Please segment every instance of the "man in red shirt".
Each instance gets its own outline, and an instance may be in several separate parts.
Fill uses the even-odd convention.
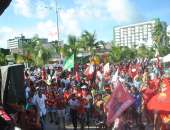
[[[66,104],[65,100],[64,95],[63,93],[58,93],[55,101],[56,102],[56,106],[57,112],[59,119],[60,128],[63,128],[61,129],[65,128],[65,110]]]
[[[55,91],[49,90],[49,92],[47,94],[47,98],[46,103],[50,118],[50,123],[53,123],[54,120],[56,120],[55,123],[58,124],[57,120],[56,119],[56,111],[55,107],[56,95],[54,92]]]

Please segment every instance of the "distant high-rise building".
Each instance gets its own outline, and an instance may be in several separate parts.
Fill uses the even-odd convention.
[[[25,36],[21,35],[20,37],[16,37],[12,39],[10,39],[7,41],[8,47],[9,50],[10,48],[10,52],[13,53],[23,53],[22,48],[23,44],[28,42],[32,40],[30,39],[26,39]]]
[[[114,41],[116,45],[121,46],[135,47],[140,46],[143,44],[148,47],[152,46],[153,45],[152,32],[153,32],[156,21],[157,20],[153,20],[151,21],[143,22],[134,24],[126,25],[128,26],[123,26],[115,27],[113,33],[114,31]],[[164,23],[163,21],[162,23]]]
[[[23,54],[23,44],[26,44],[32,41],[31,40],[30,38],[25,38],[25,36],[21,35],[20,37],[16,37],[12,39],[9,39],[7,42],[8,46],[8,50],[9,48],[11,53],[16,53]],[[38,40],[43,44],[48,44],[48,39],[44,38],[39,38]]]

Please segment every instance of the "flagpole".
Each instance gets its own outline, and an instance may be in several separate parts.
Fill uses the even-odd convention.
[[[73,54],[74,56],[74,62],[73,71],[73,75],[74,77],[76,73],[75,70],[75,56],[76,58],[75,54]]]

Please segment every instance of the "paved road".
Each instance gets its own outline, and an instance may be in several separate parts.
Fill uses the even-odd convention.
[[[47,117],[47,129],[45,130],[63,130],[65,129],[61,129],[58,124],[57,126],[55,123],[49,123],[48,120],[49,120]],[[87,128],[89,127],[85,127],[85,129],[83,130],[112,130],[108,128],[108,129],[103,128],[103,129],[96,128],[93,123],[92,125],[91,123],[90,129]],[[150,126],[146,126],[146,128],[144,129],[139,129],[136,127],[132,128],[131,130],[152,130],[154,129]],[[68,123],[70,124],[66,124],[66,129],[64,130],[73,130],[73,128],[72,124]],[[76,130],[81,130],[79,124],[78,125],[78,129]]]
[[[62,130],[64,129],[58,128],[60,127],[54,124],[55,123],[51,124],[48,123],[47,126],[47,130]],[[91,126],[90,129],[88,129],[86,126],[84,130],[106,130],[105,128],[101,129],[94,127],[96,126]],[[72,125],[66,125],[66,129],[65,130],[73,130],[73,129]],[[153,128],[149,126],[147,126],[145,130],[153,130]],[[133,128],[130,130],[141,130],[139,129],[136,127],[137,128]],[[81,130],[79,126],[77,130]],[[108,128],[107,130],[108,130],[112,130]]]

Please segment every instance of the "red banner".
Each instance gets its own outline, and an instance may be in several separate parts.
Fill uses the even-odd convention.
[[[107,117],[107,125],[109,126],[113,123],[115,119],[121,115],[129,106],[133,104],[134,100],[130,95],[128,92],[123,86],[120,82],[118,82],[116,87],[113,91],[110,99],[107,103],[106,105]]]

